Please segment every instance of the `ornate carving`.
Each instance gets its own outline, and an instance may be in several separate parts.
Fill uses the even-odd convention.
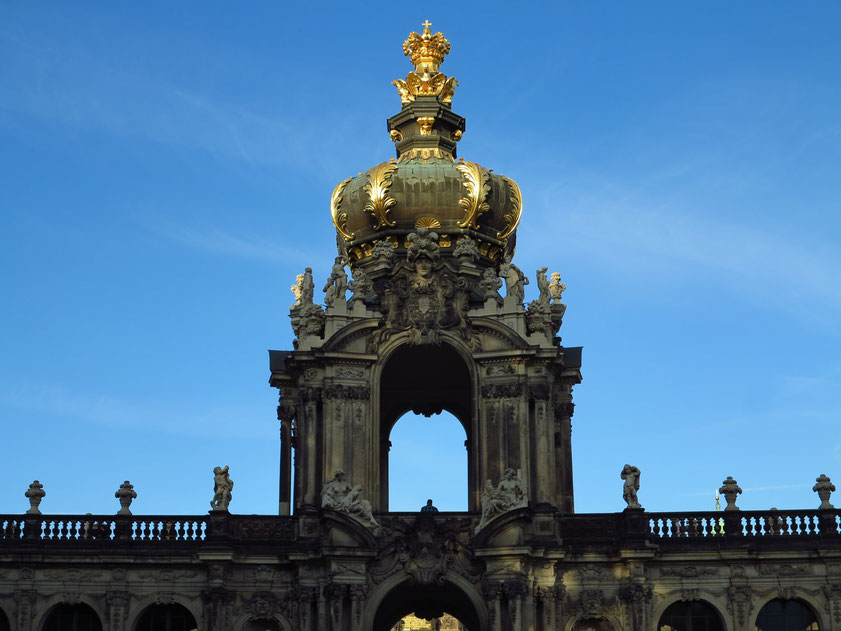
[[[379,524],[373,517],[371,504],[360,497],[362,489],[361,485],[352,485],[346,479],[345,472],[340,469],[335,471],[334,478],[325,484],[321,494],[322,506],[349,515],[368,528],[375,530],[379,529]]]
[[[364,368],[350,367],[342,366],[344,367],[338,367],[335,372],[336,376],[342,378],[362,378],[365,374]]]
[[[652,594],[652,590],[649,586],[638,583],[633,583],[627,585],[620,589],[619,594],[619,598],[629,606],[632,628],[635,631],[643,631],[646,605],[651,602]]]
[[[514,232],[519,224],[522,213],[522,198],[520,189],[516,182],[508,177],[502,176],[504,180],[508,185],[512,207],[511,211],[503,216],[506,222],[505,228],[496,234],[498,239],[505,240]]]
[[[435,95],[441,103],[451,103],[455,88],[458,84],[454,77],[449,78],[438,70],[444,58],[450,49],[450,44],[440,31],[433,35],[427,21],[421,34],[411,33],[403,45],[404,54],[410,57],[415,68],[413,72],[408,73],[406,80],[399,79],[392,82],[397,88],[400,95],[402,105],[414,101],[417,96]]]
[[[506,255],[504,262],[500,267],[499,274],[504,279],[506,288],[506,297],[514,297],[518,302],[522,302],[524,298],[524,288],[529,282],[525,275],[517,266],[513,264],[511,255]]]
[[[314,283],[312,275],[312,268],[306,267],[304,273],[296,275],[296,283],[290,288],[295,298],[295,305],[290,308],[301,307],[313,304],[314,292]]]
[[[385,316],[385,323],[380,335],[380,340],[386,339],[395,332],[408,330],[411,334],[410,343],[439,343],[441,330],[456,329],[466,340],[470,340],[470,330],[466,317],[468,283],[467,279],[453,272],[447,263],[441,262],[437,234],[426,229],[419,229],[408,236],[407,261],[403,264],[399,264],[384,293],[381,307]]]
[[[396,143],[402,140],[403,136],[401,132],[397,129],[393,129],[388,132],[392,141]]]
[[[744,625],[747,617],[750,613],[752,609],[752,598],[751,589],[746,585],[740,585],[738,586],[732,586],[728,588],[728,600],[727,604],[728,610],[735,614],[740,626]]]
[[[353,270],[353,279],[348,284],[349,289],[353,292],[352,299],[354,301],[363,301],[373,293],[374,283],[368,276],[366,272],[360,268]]]
[[[486,268],[480,281],[479,286],[481,293],[485,300],[494,299],[498,299],[498,291],[502,285],[502,280],[493,268]]]
[[[759,565],[757,570],[760,575],[767,576],[791,577],[807,575],[812,573],[812,568],[806,565],[793,566],[789,564],[781,564],[777,565]]]
[[[295,524],[293,520],[279,520],[275,518],[257,519],[248,518],[236,520],[233,525],[231,535],[233,539],[251,541],[293,541],[295,537]]]
[[[548,290],[552,300],[552,303],[560,303],[563,293],[566,289],[566,285],[561,282],[561,274],[557,272],[553,272],[550,277],[551,281],[548,287]]]
[[[493,486],[491,480],[487,480],[481,500],[482,514],[480,522],[476,528],[477,533],[497,516],[509,511],[526,506],[528,501],[525,485],[518,473],[512,468],[507,468],[496,489]]]
[[[341,303],[345,302],[347,286],[348,284],[344,260],[342,256],[337,256],[332,267],[331,273],[324,287],[325,297],[325,303],[328,307],[333,306],[337,300]]]
[[[486,369],[486,374],[490,376],[509,375],[516,374],[516,369],[514,365],[509,363],[510,364],[500,364],[488,366]]]
[[[395,199],[388,196],[393,174],[397,168],[396,164],[384,162],[368,170],[367,175],[368,181],[364,188],[368,192],[369,198],[364,207],[364,211],[370,213],[376,221],[373,229],[378,230],[386,226],[393,227],[396,223],[388,219],[388,212],[397,203]]]
[[[307,336],[322,337],[324,333],[325,314],[321,306],[313,304],[307,304],[300,307],[297,313],[292,320],[293,331],[298,338]]]
[[[243,610],[256,617],[263,618],[270,618],[276,613],[280,613],[284,611],[284,601],[280,600],[275,594],[265,591],[260,591],[253,594],[251,598],[243,601],[242,606]]]
[[[827,613],[831,613],[833,621],[837,624],[841,623],[841,584],[832,584],[823,586],[823,590],[826,600],[825,609]]]
[[[324,397],[329,399],[346,400],[366,400],[370,399],[370,387],[360,385],[356,386],[348,386],[337,384],[328,386],[324,390]]]
[[[15,590],[13,595],[17,606],[17,624],[20,629],[29,629],[33,611],[33,606],[38,594],[33,590]]]
[[[330,203],[332,220],[337,230],[346,241],[353,239],[356,233],[346,231],[346,226],[348,217],[347,213],[341,212],[340,207],[344,190],[348,183],[354,178],[347,178],[339,183],[335,188],[332,194]]]
[[[378,240],[373,243],[371,251],[371,257],[375,259],[383,259],[390,263],[395,257],[394,245],[389,240]]]
[[[197,573],[193,571],[165,569],[157,572],[145,572],[138,574],[139,578],[156,582],[172,582],[195,577]]]
[[[455,166],[464,178],[463,185],[467,195],[458,201],[459,205],[465,210],[465,216],[457,225],[462,228],[470,228],[479,229],[478,218],[490,208],[486,200],[490,190],[490,176],[488,171],[481,166],[472,162],[462,161]]]
[[[482,397],[486,399],[513,398],[517,398],[521,396],[524,390],[522,384],[491,384],[491,385],[482,385]]]
[[[693,578],[708,575],[717,575],[719,571],[715,568],[709,568],[693,566],[686,566],[682,567],[663,567],[659,569],[660,576],[667,577],[671,576],[685,578]]]
[[[435,118],[431,116],[426,116],[422,117],[418,117],[416,121],[419,127],[419,131],[422,136],[427,135],[425,136],[431,135],[434,122]]]

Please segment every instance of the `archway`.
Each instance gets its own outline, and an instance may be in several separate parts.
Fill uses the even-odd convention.
[[[722,619],[718,612],[708,603],[701,601],[677,602],[669,606],[661,616],[657,626],[657,631],[725,631]]]
[[[778,598],[770,601],[763,606],[757,617],[755,625],[757,631],[818,631],[819,627],[816,614],[807,604],[800,600],[794,599],[782,599]]]
[[[399,419],[408,412],[429,417],[446,410],[460,422],[466,436],[468,475],[466,492],[469,509],[477,507],[470,505],[472,498],[470,492],[475,486],[473,458],[473,439],[474,401],[470,370],[461,355],[449,344],[436,345],[402,346],[391,353],[382,370],[380,382],[380,401],[379,412],[381,453],[380,462],[380,504],[385,510],[389,510],[389,440],[392,430]]]
[[[144,611],[135,627],[135,631],[197,631],[198,626],[192,614],[184,606],[177,604],[169,604],[165,605],[152,605]]]
[[[0,608],[0,631],[10,631],[10,625],[9,620],[4,611]]]
[[[389,510],[400,512],[417,512],[430,498],[440,511],[466,511],[468,506],[467,487],[467,456],[465,446],[466,434],[460,422],[447,411],[430,417],[408,413],[403,415],[393,427],[389,439]]]
[[[48,616],[45,621],[42,628],[43,631],[102,631],[102,624],[97,614],[90,606],[83,604],[60,604],[53,609]]]
[[[376,613],[372,631],[390,631],[401,619],[410,614],[423,619],[441,618],[444,614],[448,614],[458,620],[467,631],[480,631],[480,622],[478,613],[468,597],[461,589],[452,583],[445,581],[440,584],[426,585],[418,585],[407,581],[394,588],[383,600]]]

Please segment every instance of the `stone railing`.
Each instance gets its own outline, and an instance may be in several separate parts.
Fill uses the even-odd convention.
[[[206,539],[208,516],[145,516],[61,515],[0,515],[0,543],[21,542],[101,543],[114,541],[151,542],[199,542]]]
[[[699,539],[718,537],[802,537],[841,536],[841,511],[833,509],[827,510],[810,509],[804,510],[769,510],[760,511],[745,511],[666,513],[645,513],[648,523],[648,533],[654,540]]]

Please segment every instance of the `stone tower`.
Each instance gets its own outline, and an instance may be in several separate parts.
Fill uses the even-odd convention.
[[[557,336],[565,310],[559,273],[547,279],[545,267],[537,271],[539,298],[525,305],[523,285],[530,282],[513,261],[517,228],[523,211],[521,192],[515,181],[456,155],[466,122],[450,107],[457,81],[438,70],[451,45],[440,32],[433,35],[427,23],[421,34],[412,33],[403,46],[414,67],[405,80],[394,81],[403,105],[386,123],[396,156],[336,185],[329,202],[336,231],[338,253],[325,289],[324,308],[316,297],[311,269],[298,276],[290,315],[296,338],[293,351],[270,351],[271,385],[279,389],[282,444],[280,514],[320,507],[323,488],[339,469],[369,503],[374,514],[388,512],[388,439],[395,422],[407,411],[429,415],[448,410],[462,423],[467,436],[469,512],[480,512],[485,485],[496,485],[510,468],[532,506],[549,505],[566,514],[573,510],[570,428],[572,386],[580,381],[581,349],[562,346]]]

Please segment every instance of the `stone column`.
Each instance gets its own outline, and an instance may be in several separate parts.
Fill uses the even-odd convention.
[[[37,595],[35,591],[31,589],[21,589],[14,592],[14,597],[17,607],[16,618],[16,631],[31,631],[31,627],[34,605]]]
[[[286,404],[282,398],[277,410],[277,415],[280,422],[280,460],[279,483],[279,515],[291,515],[292,450],[293,445],[292,428],[296,413],[295,405]]]
[[[235,595],[223,587],[215,587],[203,591],[201,595],[204,606],[204,617],[207,627],[207,631],[228,631],[229,627],[227,616],[228,605],[232,603]]]
[[[106,600],[108,605],[109,631],[124,631],[125,619],[130,598],[129,592],[125,591],[108,591],[106,594]]]
[[[483,590],[488,604],[489,616],[489,631],[502,631],[502,612],[501,603],[502,587],[500,584],[486,584]]]
[[[344,627],[343,622],[343,611],[344,599],[347,589],[346,585],[334,583],[328,583],[324,588],[323,593],[326,600],[327,616],[329,619],[329,627],[330,631],[343,631]]]
[[[351,601],[351,620],[350,627],[351,631],[362,631],[362,618],[365,604],[367,600],[368,592],[367,586],[363,585],[350,585],[349,590]]]

